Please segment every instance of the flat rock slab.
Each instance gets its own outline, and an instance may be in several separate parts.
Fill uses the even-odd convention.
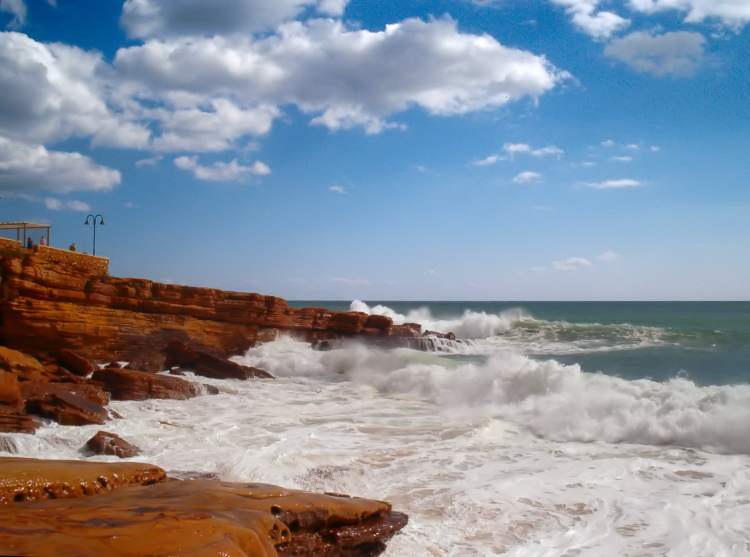
[[[167,475],[164,470],[154,465],[139,463],[108,463],[62,460],[44,460],[24,458],[6,457],[0,459],[0,510],[4,504],[15,508],[14,503],[71,498],[100,494],[128,486],[152,484],[167,481]]]
[[[323,556],[343,555],[352,556],[376,555],[384,549],[384,542],[406,524],[407,516],[392,512],[389,503],[337,495],[314,494],[263,484],[247,484],[200,480],[188,480],[121,489],[105,495],[44,502],[12,504],[0,508],[0,544],[5,554],[49,556],[97,555],[97,557],[159,555],[204,556],[212,555],[260,557],[294,555]]]

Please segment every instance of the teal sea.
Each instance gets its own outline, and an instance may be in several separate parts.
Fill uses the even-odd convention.
[[[430,327],[455,325],[459,332],[464,332],[466,322],[486,319],[485,340],[495,340],[498,345],[509,344],[535,358],[553,358],[562,364],[579,364],[584,371],[597,372],[629,379],[645,378],[662,381],[677,377],[687,378],[699,385],[724,385],[750,382],[750,302],[572,302],[366,301],[368,308],[380,308],[383,313],[402,316]],[[364,308],[355,301],[295,301],[289,303],[295,307],[315,306],[340,311]]]

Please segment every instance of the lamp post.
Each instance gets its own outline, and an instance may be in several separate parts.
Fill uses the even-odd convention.
[[[93,255],[96,256],[96,233],[97,217],[99,220],[99,224],[106,225],[101,214],[94,215],[90,214],[86,217],[85,225],[89,225],[89,219],[93,217]]]

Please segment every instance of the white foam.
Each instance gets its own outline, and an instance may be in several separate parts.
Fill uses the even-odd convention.
[[[627,381],[584,373],[577,367],[536,361],[508,350],[476,364],[409,350],[381,351],[356,345],[321,353],[304,344],[283,338],[249,351],[240,361],[264,368],[278,376],[277,380],[224,381],[193,378],[220,387],[221,394],[180,401],[113,402],[111,406],[125,418],[108,422],[104,427],[144,449],[136,460],[155,463],[170,471],[213,473],[228,481],[257,481],[317,491],[333,491],[386,500],[411,517],[407,528],[389,542],[387,556],[483,555],[540,556],[724,556],[747,555],[746,534],[747,494],[750,490],[750,457],[745,454],[723,455],[701,450],[747,453],[738,424],[749,423],[742,409],[750,406],[745,387],[700,388],[683,379],[661,384],[648,381]],[[109,460],[114,457],[89,457],[78,450],[102,426],[66,427],[49,423],[34,436],[13,434],[20,456]],[[679,442],[683,447],[660,443]]]

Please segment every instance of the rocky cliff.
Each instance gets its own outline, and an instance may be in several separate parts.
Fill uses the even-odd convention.
[[[164,349],[172,339],[184,341],[201,350],[221,356],[240,353],[260,342],[271,340],[282,331],[307,341],[323,342],[357,335],[376,343],[418,346],[422,338],[421,327],[415,324],[395,325],[389,317],[353,312],[333,312],[320,308],[294,309],[279,297],[159,283],[143,279],[110,277],[107,259],[37,245],[34,250],[21,249],[19,243],[0,239],[0,344],[37,356],[50,356],[65,348],[71,349],[92,360],[132,360],[146,352]]]

